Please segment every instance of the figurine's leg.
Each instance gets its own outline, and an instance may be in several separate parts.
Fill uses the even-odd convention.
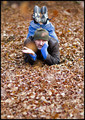
[[[40,26],[39,22],[41,21],[40,14],[41,11],[39,7],[37,5],[34,7],[33,14],[33,19],[30,23],[28,30],[27,38],[26,39],[30,36],[33,36],[36,29],[40,28]]]
[[[49,36],[53,37],[55,39],[59,42],[58,38],[55,32],[55,28],[52,24],[52,23],[48,21],[47,24],[42,24],[42,28],[45,29],[49,32]]]
[[[33,36],[35,32],[35,29],[36,31],[39,27],[40,29],[40,24],[39,23],[35,23],[33,19],[30,23],[30,25],[28,29],[27,39],[29,36]]]

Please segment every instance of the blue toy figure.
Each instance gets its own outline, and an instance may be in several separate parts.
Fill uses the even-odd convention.
[[[27,35],[27,38],[29,38],[29,36],[33,36],[35,32],[35,30],[36,30],[41,27],[41,28],[45,29],[49,32],[49,36],[53,37],[55,39],[59,42],[58,38],[55,32],[55,29],[51,22],[49,22],[48,13],[47,8],[48,7],[44,6],[40,9],[37,5],[34,7],[33,15],[33,19],[30,23],[30,25],[28,31],[29,31]],[[40,12],[42,15],[41,19],[40,17]],[[41,21],[42,24],[40,24]]]

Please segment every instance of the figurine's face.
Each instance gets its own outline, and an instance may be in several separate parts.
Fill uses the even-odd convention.
[[[48,44],[48,41],[42,40],[35,40],[35,43],[38,49],[40,50],[45,43]]]

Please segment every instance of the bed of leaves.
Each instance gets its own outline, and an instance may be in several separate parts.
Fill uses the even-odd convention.
[[[71,2],[64,2],[50,1],[42,2],[36,2],[40,7],[47,4],[49,18],[55,16],[51,21],[55,27],[55,31],[59,39],[61,64],[48,66],[49,65],[42,65],[40,61],[33,66],[28,63],[24,62],[22,51],[24,41],[25,41],[28,31],[28,27],[31,20],[31,17],[35,3],[30,3],[30,2],[19,5],[15,3],[10,5],[5,2],[1,5],[1,118],[4,119],[59,119],[84,119],[84,11],[78,3],[70,1]]]

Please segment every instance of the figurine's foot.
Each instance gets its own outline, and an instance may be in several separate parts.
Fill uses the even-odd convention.
[[[33,16],[34,22],[39,23],[41,21],[40,14],[41,11],[39,7],[37,5],[34,7]]]
[[[44,25],[45,24],[47,23],[48,15],[48,11],[46,6],[43,6],[41,9],[41,15],[42,13],[41,21]]]

